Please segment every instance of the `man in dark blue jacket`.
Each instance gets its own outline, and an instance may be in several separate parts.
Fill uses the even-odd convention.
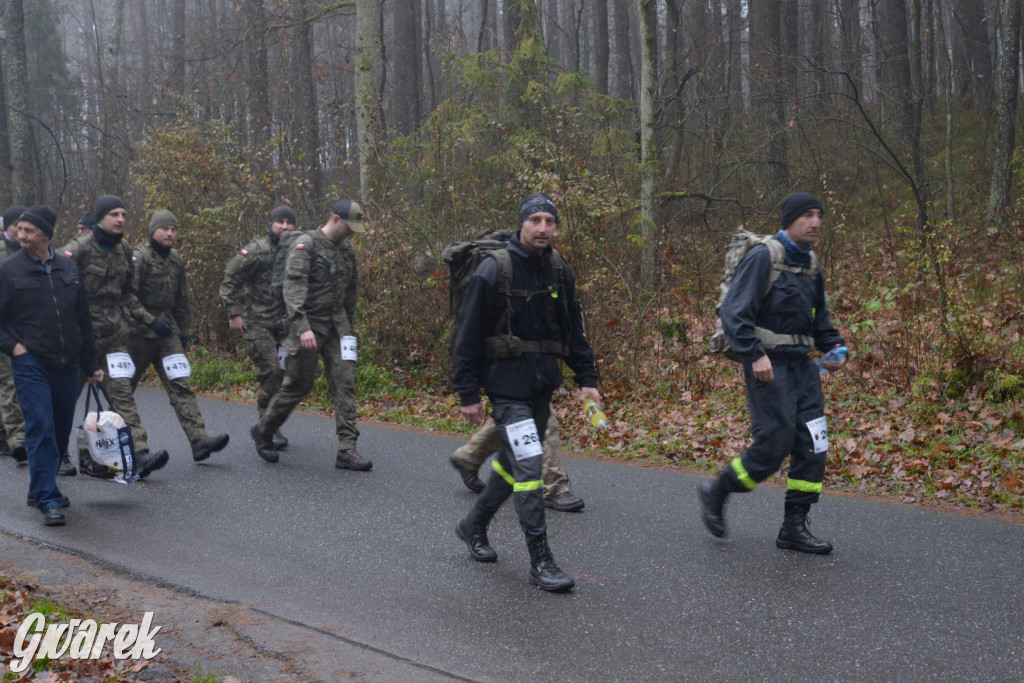
[[[538,193],[526,197],[521,204],[519,232],[509,242],[507,248],[482,261],[469,281],[459,311],[453,354],[453,385],[460,398],[462,414],[475,426],[487,419],[480,396],[481,387],[488,396],[502,444],[493,464],[493,474],[469,515],[456,526],[457,534],[467,545],[474,560],[493,563],[498,557],[486,538],[487,526],[503,502],[512,494],[530,554],[530,581],[546,591],[567,591],[575,583],[556,566],[548,544],[542,489],[542,439],[548,419],[551,396],[562,380],[560,358],[573,370],[582,396],[601,402],[593,353],[586,338],[572,270],[551,247],[558,221],[557,210],[549,196]]]
[[[822,275],[810,255],[818,237],[824,209],[818,199],[807,193],[794,193],[784,198],[781,208],[782,228],[776,236],[784,247],[784,263],[776,264],[766,244],[753,247],[740,263],[719,312],[727,341],[743,363],[754,443],[721,472],[717,479],[703,482],[698,490],[702,516],[709,531],[717,537],[725,536],[724,505],[729,494],[747,492],[779,469],[785,457],[790,455],[784,521],[776,541],[777,547],[819,554],[830,553],[833,545],[812,535],[806,525],[810,506],[819,501],[828,447],[820,373],[808,354],[814,346],[824,353],[845,343],[831,323]],[[822,363],[829,371],[845,366],[845,359],[840,363]],[[769,283],[773,267],[781,271],[769,290]]]
[[[0,350],[11,356],[14,380],[25,421],[30,475],[30,496],[37,508],[43,512],[46,526],[60,526],[66,522],[62,508],[68,504],[55,483],[61,456],[66,448],[73,422],[80,369],[93,383],[102,382],[104,374],[97,364],[95,342],[85,289],[76,266],[70,259],[54,252],[50,244],[56,221],[55,214],[45,206],[33,206],[22,213],[19,219],[20,250],[0,264]]]

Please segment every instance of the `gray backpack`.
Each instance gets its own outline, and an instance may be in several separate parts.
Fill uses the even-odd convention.
[[[767,295],[782,272],[788,272],[810,276],[816,276],[819,271],[817,256],[812,250],[810,257],[810,265],[804,268],[785,265],[785,246],[773,235],[761,235],[751,232],[740,226],[733,235],[726,251],[725,270],[719,287],[720,295],[715,309],[716,319],[715,329],[709,338],[709,348],[712,353],[719,353],[734,361],[740,360],[727,341],[720,316],[720,308],[725,299],[730,287],[738,265],[753,247],[762,244],[768,248],[771,256],[772,266],[768,284],[762,295],[762,299]],[[803,335],[781,335],[761,327],[755,327],[755,333],[765,346],[766,350],[770,350],[780,345],[813,345],[813,338]]]

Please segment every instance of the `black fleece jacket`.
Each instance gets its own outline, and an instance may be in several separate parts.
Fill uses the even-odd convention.
[[[76,365],[89,376],[98,369],[94,336],[85,288],[77,267],[72,260],[56,252],[52,257],[52,268],[49,274],[31,256],[27,250],[23,249],[0,263],[0,351],[12,355],[16,343],[22,343],[47,371],[62,372]]]
[[[530,400],[554,391],[561,384],[562,378],[558,355],[541,353],[526,353],[514,358],[485,358],[484,338],[496,335],[496,327],[505,309],[505,298],[497,292],[498,266],[494,258],[487,258],[480,264],[468,283],[459,311],[453,348],[453,385],[464,407],[480,401],[479,391],[482,386],[488,396],[518,400]],[[548,291],[558,284],[551,263],[551,247],[540,256],[522,245],[516,235],[507,245],[512,264],[512,288],[539,293],[528,300],[523,297],[512,297],[511,331],[520,339],[534,341],[561,341],[558,302]],[[580,387],[597,387],[598,374],[593,352],[585,336],[581,310],[575,291],[575,278],[571,269],[565,265],[565,294],[570,319],[569,352],[566,363],[574,371],[576,381]]]

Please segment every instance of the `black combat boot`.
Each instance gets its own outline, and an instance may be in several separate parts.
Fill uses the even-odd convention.
[[[810,504],[802,504],[786,503],[784,520],[776,541],[777,547],[783,549],[791,549],[814,554],[827,554],[831,552],[833,547],[829,542],[819,539],[812,535],[807,526],[807,515],[810,508]]]
[[[474,493],[481,493],[486,485],[479,479],[478,470],[469,468],[464,465],[453,455],[449,460],[454,469],[458,472],[465,486]]]
[[[220,434],[215,436],[206,436],[202,437],[191,444],[194,463],[205,460],[213,453],[222,450],[229,442],[229,434]]]
[[[288,448],[289,442],[287,438],[278,430],[273,434],[272,439],[273,445],[276,450],[283,450]]]
[[[258,424],[250,428],[250,434],[254,441],[256,446],[257,454],[263,459],[268,462],[275,463],[279,461],[279,454],[274,446],[272,436],[267,436],[259,432]]]
[[[77,476],[78,470],[71,461],[67,452],[64,452],[61,457],[57,474],[59,476]]]
[[[136,465],[136,472],[141,480],[149,476],[152,472],[162,468],[167,464],[169,457],[167,450],[162,449],[154,452],[146,451],[137,454]]]
[[[457,536],[466,543],[472,557],[479,562],[495,562],[497,558],[497,553],[489,544],[487,536],[487,526],[489,521],[480,510],[473,508],[464,520],[459,522],[456,527]]]
[[[720,477],[715,479],[702,481],[698,490],[698,494],[703,522],[711,534],[717,537],[723,537],[726,533],[726,526],[724,518],[724,508],[729,492]]]
[[[563,572],[555,563],[548,543],[546,534],[539,536],[528,536],[527,541],[530,557],[531,566],[530,573],[530,582],[547,591],[556,592],[570,591],[575,585],[574,581]]]
[[[19,442],[10,447],[10,455],[17,463],[21,464],[26,463],[28,459],[27,452],[27,448],[24,442]]]

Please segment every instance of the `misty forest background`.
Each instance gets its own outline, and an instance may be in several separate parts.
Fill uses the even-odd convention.
[[[821,196],[828,212],[819,251],[835,320],[848,339],[854,359],[846,372],[825,379],[832,441],[828,486],[1014,511],[1024,508],[1024,385],[1021,155],[1016,143],[1021,82],[1021,0],[272,0],[2,0],[0,136],[0,197],[4,205],[46,203],[61,217],[55,246],[68,240],[77,217],[103,192],[122,195],[130,208],[129,239],[141,242],[149,211],[167,206],[179,217],[194,301],[197,385],[238,391],[251,380],[216,297],[224,264],[239,246],[268,228],[271,208],[289,202],[305,228],[319,226],[335,198],[357,198],[370,217],[370,235],[354,239],[361,261],[359,376],[363,416],[455,428],[457,411],[448,387],[448,279],[440,250],[481,230],[515,228],[519,197],[542,189],[555,197],[561,216],[559,248],[575,268],[613,428],[596,434],[583,426],[566,390],[559,398],[565,428],[580,451],[711,469],[730,459],[749,438],[737,366],[707,353],[725,246],[737,225],[773,233],[782,196],[799,189]]]

